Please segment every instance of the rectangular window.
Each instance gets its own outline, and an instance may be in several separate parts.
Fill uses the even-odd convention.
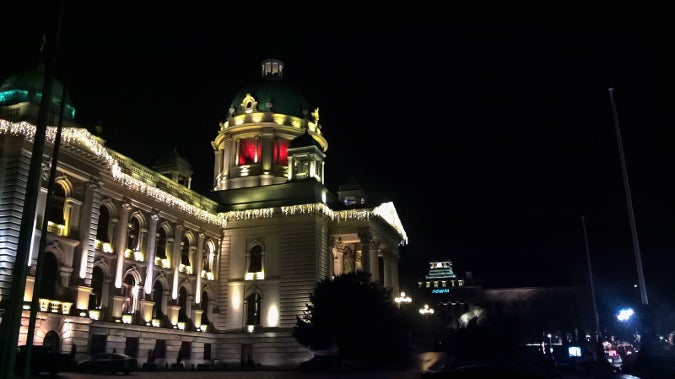
[[[166,342],[167,341],[158,339],[155,344],[155,350],[154,348],[155,354],[155,358],[162,359],[166,359]]]
[[[103,353],[105,353],[107,339],[107,335],[103,335],[95,334],[91,336],[90,354],[93,355]]]
[[[290,141],[285,139],[278,138],[274,140],[273,156],[273,160],[276,164],[280,164],[286,166],[288,165],[288,148]]]
[[[132,357],[136,358],[138,357],[139,339],[138,337],[126,337],[125,351],[125,355],[126,354]]]
[[[203,359],[206,360],[211,360],[211,344],[209,343],[204,343],[204,352]]]
[[[262,146],[255,137],[248,139],[244,139],[239,142],[239,148],[238,165],[247,165],[257,163],[260,159],[262,150]]]
[[[179,362],[185,360],[190,360],[191,358],[191,342],[187,341],[183,341],[182,340],[181,345],[179,352]]]

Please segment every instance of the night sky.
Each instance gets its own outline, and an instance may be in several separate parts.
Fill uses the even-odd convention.
[[[675,306],[672,273],[675,262],[675,156],[672,115],[673,60],[667,50],[665,27],[626,24],[619,30],[598,26],[467,24],[387,26],[377,29],[356,24],[340,28],[313,20],[311,28],[287,28],[272,22],[249,27],[235,26],[220,12],[203,17],[182,9],[157,17],[145,11],[134,13],[97,4],[98,9],[65,9],[58,73],[63,82],[67,77],[77,122],[93,131],[98,123],[108,146],[150,167],[159,156],[176,149],[193,164],[193,189],[205,193],[211,189],[213,158],[212,142],[236,92],[260,77],[260,60],[276,57],[285,63],[284,79],[295,84],[320,111],[322,128],[329,144],[326,161],[326,184],[332,191],[353,175],[374,198],[394,202],[410,240],[401,250],[401,274],[404,285],[426,274],[428,259],[450,258],[459,276],[469,271],[487,287],[555,285],[586,285],[589,279],[582,216],[585,220],[598,304],[603,308],[640,304],[636,264],[614,120],[608,88],[614,88],[640,248],[650,304]],[[3,30],[0,81],[32,63],[39,54],[41,27]]]

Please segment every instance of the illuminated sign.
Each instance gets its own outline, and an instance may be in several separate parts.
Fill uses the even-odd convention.
[[[439,289],[434,289],[432,290],[432,294],[444,293],[448,293],[450,292],[448,288],[443,288]]]

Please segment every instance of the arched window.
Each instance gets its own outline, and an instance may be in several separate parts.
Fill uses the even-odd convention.
[[[140,227],[140,223],[137,217],[132,217],[128,225],[127,244],[127,249],[134,250],[134,251],[138,250],[139,246]]]
[[[50,352],[55,353],[60,353],[61,341],[61,339],[59,335],[56,331],[52,330],[50,330],[45,336],[43,340],[43,345],[49,347]]]
[[[212,271],[213,258],[213,251],[214,249],[212,244],[210,241],[206,243],[205,242],[202,254],[202,270],[206,272],[208,272]]]
[[[187,236],[183,236],[183,238],[181,242],[181,264],[185,265],[186,266],[190,266],[190,240]]]
[[[110,218],[110,214],[108,208],[105,206],[100,206],[99,217],[97,229],[97,234],[96,239],[102,242],[111,242],[108,234]]]
[[[262,248],[260,245],[256,245],[250,250],[249,264],[249,268],[248,272],[255,273],[262,271]]]
[[[181,287],[179,291],[178,298],[178,304],[180,307],[178,321],[181,322],[185,322],[188,320],[187,311],[187,299],[188,295],[186,290],[185,287]]]
[[[261,298],[260,294],[256,292],[257,293],[253,293],[247,297],[246,306],[247,304],[247,312],[246,325],[260,325],[261,303]]]
[[[208,294],[207,292],[203,292],[201,298],[201,308],[203,312],[201,316],[201,324],[204,325],[208,325],[209,321],[208,315],[209,305],[209,301]]]
[[[160,227],[157,234],[156,253],[156,257],[157,257],[161,259],[166,259],[167,255],[166,254],[166,240],[167,238],[165,229]]]
[[[262,145],[257,138],[247,138],[239,141],[239,150],[238,165],[245,165],[257,163],[260,159],[262,155]]]
[[[59,285],[58,281],[60,277],[58,273],[59,269],[58,262],[54,254],[50,252],[45,252],[44,257],[42,279],[38,294],[38,298],[55,299],[55,298]]]
[[[290,141],[286,139],[281,138],[277,138],[274,140],[273,153],[273,159],[276,164],[280,164],[286,166],[288,165],[288,148]]]
[[[162,311],[162,304],[164,292],[164,289],[161,282],[157,281],[153,286],[152,295],[152,301],[154,302],[153,309],[153,318],[162,319],[164,315]]]
[[[122,295],[124,298],[123,308],[122,309],[123,313],[131,314],[135,312],[135,304],[136,290],[137,292],[135,279],[132,274],[127,274],[124,280],[122,288]]]
[[[64,215],[64,209],[66,197],[66,191],[64,187],[60,183],[55,183],[51,195],[51,200],[49,204],[49,216],[48,220],[56,224],[61,225],[65,224]]]
[[[99,266],[94,266],[92,274],[92,283],[91,281],[92,291],[90,297],[89,309],[100,309],[102,304],[102,296],[104,280],[104,275],[103,271]]]

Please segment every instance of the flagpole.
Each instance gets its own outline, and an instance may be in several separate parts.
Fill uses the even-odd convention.
[[[591,295],[592,303],[594,314],[595,327],[596,331],[595,334],[596,342],[599,341],[600,335],[600,328],[599,317],[594,286],[591,263],[589,246],[588,241],[586,225],[584,216],[582,216],[582,225],[583,229],[586,252],[587,264],[589,276],[589,284]]]
[[[642,305],[648,305],[648,300],[646,287],[642,264],[641,256],[635,219],[627,171],[621,135],[619,125],[618,115],[614,98],[614,88],[609,88],[609,92],[615,124],[617,140],[623,177],[624,186],[630,223],[632,239],[633,243],[635,260],[637,269],[638,281]]]

